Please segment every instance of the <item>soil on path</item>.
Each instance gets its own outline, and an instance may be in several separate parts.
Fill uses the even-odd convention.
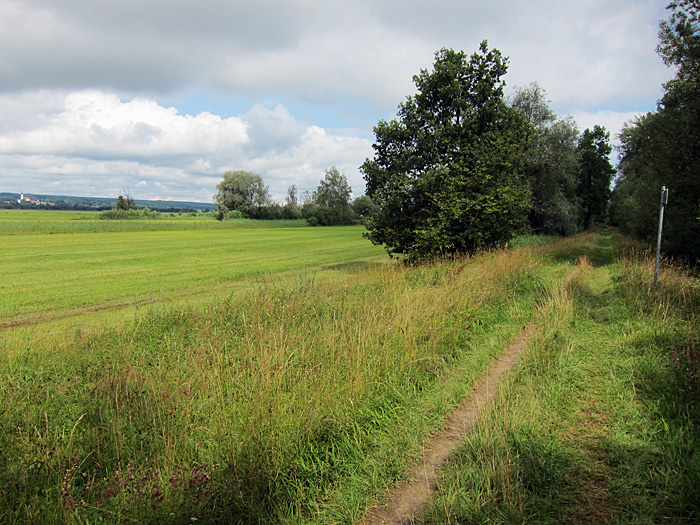
[[[374,509],[365,521],[366,525],[385,524],[413,524],[413,517],[419,513],[432,496],[435,490],[439,470],[464,437],[467,431],[474,425],[481,410],[497,393],[502,377],[518,360],[529,340],[535,332],[534,324],[530,324],[522,331],[517,339],[509,345],[499,359],[474,386],[468,399],[453,412],[447,423],[445,431],[439,436],[431,440],[421,460],[411,473],[408,481],[398,486],[389,493],[387,499],[387,506]]]
[[[464,438],[468,430],[476,423],[479,413],[492,398],[497,394],[503,375],[517,363],[521,354],[536,331],[535,324],[531,323],[521,331],[517,339],[508,345],[498,360],[474,386],[470,395],[452,414],[448,421],[444,432],[430,441],[421,460],[412,471],[407,481],[391,490],[387,495],[385,506],[374,508],[364,521],[365,525],[378,525],[383,524],[408,525],[414,522],[414,517],[418,515],[431,498],[435,491],[439,470]],[[564,279],[563,286],[568,286],[579,268],[574,268]]]

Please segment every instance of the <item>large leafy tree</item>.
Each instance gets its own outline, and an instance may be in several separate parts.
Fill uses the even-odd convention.
[[[303,210],[304,215],[311,224],[317,224],[325,226],[351,224],[354,217],[350,204],[350,198],[352,190],[348,183],[346,176],[334,167],[326,170],[324,178],[320,182],[318,188],[313,194],[310,201],[305,204]]]
[[[622,154],[619,168],[621,173],[612,198],[612,218],[625,231],[651,241],[655,238],[661,185],[669,187],[669,204],[666,210],[662,248],[668,253],[685,257],[695,261],[700,260],[700,219],[700,128],[700,24],[700,6],[696,0],[678,0],[667,5],[671,16],[660,24],[658,52],[666,64],[676,70],[676,76],[664,86],[665,92],[656,111],[628,123],[621,134]]]
[[[700,261],[700,221],[699,217],[700,207],[700,5],[697,0],[680,0],[669,3],[670,16],[668,20],[661,22],[659,52],[666,64],[676,68],[676,77],[665,85],[665,93],[658,112],[668,130],[665,134],[664,146],[667,160],[663,178],[673,197],[669,202],[665,231],[666,249],[673,254],[687,256],[696,261]]]
[[[352,190],[348,183],[346,176],[334,167],[330,167],[325,173],[324,179],[321,180],[317,189],[314,195],[314,201],[319,205],[324,205],[337,210],[342,214],[350,209],[349,203]]]
[[[497,49],[489,50],[485,40],[470,58],[464,52],[445,49],[438,51],[432,71],[423,70],[413,79],[418,91],[399,106],[398,118],[389,122],[381,121],[375,127],[374,158],[366,160],[361,168],[366,182],[366,193],[379,208],[378,213],[366,221],[367,237],[376,244],[383,244],[391,255],[401,254],[410,260],[457,252],[471,252],[477,249],[507,242],[525,224],[530,206],[530,191],[524,171],[524,152],[529,125],[524,115],[504,102],[502,76],[507,72],[507,61]]]
[[[262,178],[258,175],[241,170],[228,171],[223,174],[223,180],[217,185],[218,193],[214,196],[220,212],[224,214],[230,211],[238,210],[242,215],[255,219],[260,213],[261,208],[269,202],[268,186],[264,184]]]
[[[285,199],[285,204],[282,211],[284,217],[288,219],[297,219],[301,217],[301,208],[298,202],[298,193],[296,185],[292,183],[292,185],[288,187],[287,193]]]
[[[610,210],[611,222],[617,226],[626,234],[650,241],[656,238],[658,230],[658,208],[661,187],[667,183],[665,176],[673,162],[664,146],[665,137],[669,131],[666,120],[657,113],[649,113],[637,118],[625,125],[620,135],[621,160],[618,166],[619,173],[611,200]]]
[[[534,233],[568,235],[575,233],[579,227],[580,203],[577,194],[577,176],[579,167],[577,146],[579,133],[575,122],[571,117],[560,119],[550,110],[545,91],[535,82],[523,88],[517,88],[511,105],[522,112],[531,124],[526,157],[526,170],[531,186],[533,206],[529,216],[530,225]]]
[[[698,82],[700,75],[700,5],[697,0],[680,0],[669,3],[670,18],[661,22],[659,34],[660,43],[657,50],[666,64],[676,68],[676,77],[665,85],[666,92],[662,102],[664,107],[671,107],[692,105],[696,109],[700,102],[697,96],[700,90]]]
[[[377,207],[367,195],[361,195],[354,200],[351,204],[352,211],[357,217],[363,220],[370,218],[375,215],[378,210]]]
[[[610,198],[610,187],[616,171],[610,162],[609,156],[612,151],[612,147],[609,142],[609,134],[603,126],[595,125],[593,129],[586,129],[580,138],[578,146],[579,156],[579,175],[578,192],[581,199],[582,211],[582,226],[585,231],[596,222],[604,222],[607,218],[608,205]]]

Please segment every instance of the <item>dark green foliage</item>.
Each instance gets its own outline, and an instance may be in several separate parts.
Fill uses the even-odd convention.
[[[127,220],[150,219],[156,219],[161,216],[160,212],[146,208],[140,209],[133,209],[135,208],[128,209],[117,208],[100,212],[99,217],[102,220]]]
[[[531,185],[533,206],[529,218],[530,226],[534,232],[547,235],[570,235],[576,233],[579,227],[580,205],[577,195],[578,155],[577,149],[578,135],[576,124],[571,117],[560,119],[549,109],[544,90],[538,84],[534,83],[524,88],[517,89],[512,103],[513,107],[523,112],[532,125],[526,158],[527,174]]]
[[[658,225],[658,215],[661,186],[671,182],[666,180],[670,160],[664,147],[665,137],[669,131],[666,119],[657,113],[650,113],[634,120],[626,125],[620,135],[622,156],[619,166],[620,172],[611,201],[611,221],[625,233],[649,241],[656,237]],[[677,197],[674,190],[671,202]]]
[[[125,211],[133,209],[137,209],[134,200],[128,193],[126,197],[119,195],[116,203],[114,209],[120,211]]]
[[[287,194],[285,200],[285,204],[283,208],[282,214],[285,219],[299,219],[302,217],[301,212],[301,208],[298,203],[298,194],[297,189],[295,184],[292,184],[288,189]]]
[[[302,209],[302,215],[311,226],[319,225],[326,226],[352,224],[354,217],[350,204],[351,189],[344,174],[340,173],[336,168],[332,167],[326,171],[325,176],[321,181],[310,202],[305,203]]]
[[[700,34],[699,30],[700,16],[700,7],[696,0],[678,0],[670,3],[667,8],[671,11],[670,19],[661,22],[659,34],[660,43],[657,50],[667,65],[677,67],[677,73],[675,78],[665,85],[666,89],[666,94],[663,101],[664,106],[679,104],[698,104],[697,98],[692,96],[698,94],[698,78],[700,74]]]
[[[433,71],[424,70],[413,78],[419,92],[400,105],[397,120],[379,122],[375,128],[375,157],[362,165],[368,195],[379,208],[378,214],[366,221],[368,238],[375,244],[383,244],[391,255],[401,254],[411,260],[458,252],[472,252],[478,249],[508,242],[525,223],[530,206],[530,191],[524,171],[524,152],[529,126],[522,113],[508,106],[503,99],[503,76],[507,69],[507,61],[498,50],[489,50],[484,40],[478,52],[469,57],[463,52],[445,49],[437,53]]]
[[[363,195],[358,197],[352,202],[351,206],[353,213],[357,216],[361,218],[370,218],[374,216],[378,211],[378,207],[374,203],[367,195]]]
[[[676,77],[664,85],[665,92],[657,111],[628,123],[621,134],[622,156],[619,168],[621,173],[613,195],[612,219],[623,231],[649,241],[656,237],[660,192],[663,185],[669,187],[669,203],[666,209],[662,249],[667,253],[696,261],[700,259],[700,219],[700,130],[698,126],[700,118],[700,6],[694,1],[682,0],[669,4],[670,18],[661,23],[658,51],[666,64],[676,69]]]
[[[610,187],[615,171],[610,162],[609,156],[612,150],[609,140],[609,134],[603,127],[596,125],[593,130],[587,129],[583,132],[578,145],[579,157],[579,178],[578,191],[581,201],[582,208],[581,227],[586,230],[596,222],[600,223],[606,221],[610,194]]]
[[[665,185],[669,188],[669,200],[664,219],[663,250],[670,254],[689,257],[693,260],[700,260],[700,245],[693,241],[700,238],[700,225],[698,205],[700,201],[700,181],[698,177],[700,166],[697,152],[692,151],[693,147],[700,148],[700,138],[691,121],[692,114],[688,112],[662,109],[638,119],[627,125],[621,134],[622,156],[619,168],[621,172],[613,196],[611,213],[613,221],[624,232],[647,241],[656,239],[661,188]]]
[[[271,202],[264,206],[259,208],[254,215],[254,218],[264,220],[279,220],[283,219],[288,218],[285,214],[285,208],[279,204],[275,202]]]
[[[245,216],[251,218],[258,218],[261,208],[267,204],[269,200],[268,187],[259,175],[252,174],[245,171],[239,170],[237,171],[228,171],[224,173],[222,181],[217,186],[218,194],[214,197],[222,217],[229,211],[238,210]]]

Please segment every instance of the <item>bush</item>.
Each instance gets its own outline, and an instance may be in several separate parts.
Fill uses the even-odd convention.
[[[223,217],[224,219],[229,220],[236,220],[245,218],[243,214],[240,210],[231,210],[224,213]]]
[[[150,219],[156,219],[160,217],[160,212],[146,208],[139,210],[131,209],[127,210],[114,208],[116,209],[104,211],[100,213],[99,218],[103,220],[127,220]]]
[[[346,209],[338,207],[334,208],[324,204],[319,205],[312,203],[306,203],[302,209],[302,216],[309,222],[310,219],[315,219],[315,225],[326,226],[345,225],[349,225],[353,223],[354,215],[349,207]]]

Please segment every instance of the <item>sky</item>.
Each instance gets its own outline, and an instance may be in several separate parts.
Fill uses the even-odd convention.
[[[274,199],[282,202],[289,186],[295,184],[299,192],[315,190],[328,168],[335,167],[346,175],[355,196],[365,193],[360,165],[373,155],[373,128],[379,121],[395,118],[398,105],[415,92],[412,76],[432,67],[436,52],[444,47],[474,53],[483,39],[509,57],[505,94],[536,81],[546,92],[552,110],[560,117],[573,116],[581,130],[599,123],[607,128],[613,140],[626,121],[656,108],[664,83],[674,75],[655,53],[659,21],[668,17],[663,0],[343,0],[0,0],[0,192],[109,197],[128,192],[133,198],[211,202],[225,170],[244,170],[261,175]]]

